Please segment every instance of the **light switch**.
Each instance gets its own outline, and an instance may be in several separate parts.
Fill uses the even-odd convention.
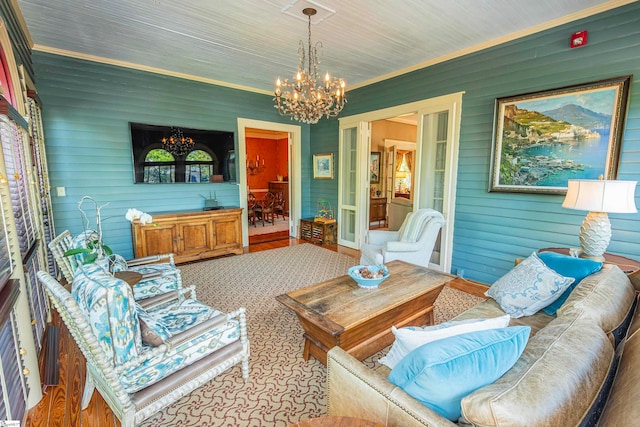
[[[58,197],[66,197],[66,188],[64,187],[56,187],[56,192]]]

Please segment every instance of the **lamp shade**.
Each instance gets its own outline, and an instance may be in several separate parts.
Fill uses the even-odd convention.
[[[595,212],[618,213],[633,213],[637,212],[634,196],[637,181],[601,180],[568,180],[568,188],[567,193],[562,205],[565,208]]]

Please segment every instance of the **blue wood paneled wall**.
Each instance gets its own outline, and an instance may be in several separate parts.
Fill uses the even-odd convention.
[[[640,180],[640,90],[636,87],[640,75],[640,3],[636,2],[613,10],[375,84],[348,92],[348,105],[341,116],[356,114],[461,91],[467,92],[463,97],[452,272],[463,268],[467,277],[490,284],[511,268],[515,257],[527,256],[537,248],[556,246],[577,247],[579,227],[586,213],[561,208],[563,196],[498,193],[487,193],[489,175],[495,98],[554,88],[624,75],[634,74],[620,161],[619,179]],[[610,252],[640,259],[640,214],[610,214],[613,231]],[[323,121],[311,128],[312,152],[338,152],[338,125],[336,121]],[[311,193],[337,198],[337,182],[311,181]],[[569,50],[569,36],[579,30],[589,30],[588,46]],[[640,208],[640,191],[636,190],[636,203]]]
[[[203,208],[202,196],[214,190],[221,205],[239,205],[239,187],[233,183],[148,185],[144,184],[133,184],[133,165],[128,122],[133,122],[235,132],[237,141],[237,117],[276,122],[290,122],[276,113],[270,96],[65,57],[34,51],[33,60],[35,65],[38,91],[43,103],[43,115],[56,230],[60,232],[68,227],[74,234],[84,229],[76,203],[84,195],[91,195],[100,203],[110,203],[103,211],[103,219],[104,238],[114,251],[128,257],[132,255],[130,224],[123,218],[126,210],[133,207],[148,212]],[[309,156],[309,133],[306,124],[303,128],[303,156]],[[66,187],[66,197],[57,197],[55,187]]]
[[[562,196],[497,193],[487,193],[495,98],[631,74],[640,75],[640,3],[633,3],[623,7],[349,92],[349,101],[342,116],[370,111],[460,91],[466,92],[463,98],[453,262],[453,272],[464,268],[467,277],[490,283],[506,272],[516,256],[525,256],[538,248],[548,246],[578,246],[578,228],[586,213],[561,209]],[[116,217],[105,222],[105,237],[114,249],[128,256],[131,252],[129,226],[122,216],[129,206],[148,211],[195,208],[202,206],[199,194],[214,189],[224,204],[238,203],[238,187],[226,184],[152,186],[132,184],[132,164],[127,123],[131,121],[237,131],[236,117],[288,122],[278,116],[267,96],[36,52],[33,56],[38,90],[44,104],[44,118],[52,187],[67,187],[67,198],[53,197],[57,230],[68,228],[76,232],[82,228],[75,203],[83,194],[91,194],[101,202],[110,202],[104,215]],[[324,119],[317,125],[303,128],[302,176],[303,216],[313,215],[317,198],[328,198],[337,209],[338,180],[312,180],[311,154],[333,152],[338,165],[338,121]],[[640,180],[640,94],[633,82],[623,143],[619,179]],[[640,259],[640,214],[626,215],[612,214],[613,236],[609,251]],[[578,49],[568,49],[569,34],[582,29],[589,30],[589,45]]]

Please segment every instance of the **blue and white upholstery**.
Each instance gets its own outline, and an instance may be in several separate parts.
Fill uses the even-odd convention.
[[[110,256],[110,270],[114,273],[121,271],[131,271],[139,273],[143,275],[142,279],[133,286],[134,298],[138,301],[168,292],[180,290],[183,286],[180,271],[173,263],[173,258],[171,255],[171,262],[167,263],[132,265],[119,255],[114,254]]]
[[[441,213],[432,209],[420,209],[407,215],[400,229],[396,231],[369,230],[367,243],[362,244],[360,264],[367,265],[377,265],[396,260],[402,260],[414,264],[429,267],[432,252],[440,230],[446,223]]]
[[[87,379],[82,401],[83,409],[87,406],[96,387],[124,427],[134,426],[216,376],[237,364],[241,365],[243,378],[248,381],[249,346],[244,307],[230,313],[223,313],[185,295],[189,289],[174,293],[177,297],[154,307],[142,309],[134,300],[131,286],[110,274],[105,259],[88,265],[79,265],[73,282],[71,294],[46,272],[38,271],[38,277],[87,360]],[[146,344],[142,333],[142,329],[150,329],[159,341],[152,345]]]
[[[134,298],[139,301],[173,291],[180,291],[183,287],[180,270],[174,264],[173,254],[156,255],[130,260],[126,260],[118,254],[110,255],[110,271],[113,273],[121,271],[132,271],[140,273],[144,276],[134,287]],[[64,256],[64,253],[71,249],[82,248],[87,248],[87,242],[99,240],[99,234],[94,230],[86,230],[75,236],[71,235],[70,231],[66,230],[49,243],[49,247],[63,275],[68,283],[72,283],[77,267],[83,264],[85,254],[77,254],[73,256]],[[157,263],[167,258],[170,262]]]

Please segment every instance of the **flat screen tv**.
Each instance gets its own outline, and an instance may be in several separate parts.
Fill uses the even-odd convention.
[[[199,183],[222,182],[235,182],[237,177],[235,142],[234,133],[226,131],[204,130],[170,126],[163,126],[135,123],[130,123],[130,127],[134,166],[134,183],[160,184],[165,183]],[[162,141],[178,134],[192,142],[184,153],[176,152]]]

